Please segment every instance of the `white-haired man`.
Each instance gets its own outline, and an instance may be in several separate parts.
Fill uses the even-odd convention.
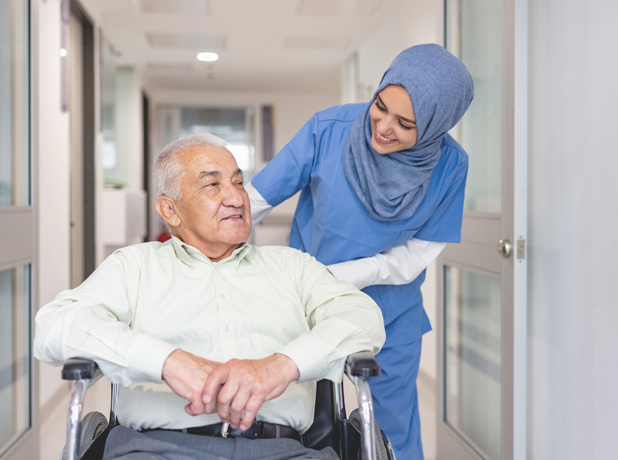
[[[338,458],[330,448],[319,451],[304,448],[298,438],[312,423],[316,379],[340,380],[346,355],[363,350],[378,351],[386,338],[381,313],[373,301],[348,283],[339,283],[322,265],[304,253],[289,248],[249,246],[245,243],[251,231],[250,205],[239,167],[221,139],[207,135],[193,135],[166,146],[155,164],[154,183],[157,192],[156,209],[172,230],[172,240],[166,243],[146,243],[117,250],[78,288],[60,293],[55,301],[43,307],[36,316],[35,357],[49,363],[60,364],[73,356],[94,359],[110,381],[122,383],[118,412],[121,426],[111,431],[106,446],[104,459],[179,459]],[[221,422],[230,422],[232,434],[245,438],[211,436],[221,432]],[[279,433],[276,439],[266,439],[269,433]]]

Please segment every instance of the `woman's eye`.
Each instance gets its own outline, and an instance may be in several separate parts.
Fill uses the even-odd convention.
[[[375,104],[378,109],[379,110],[383,112],[386,112],[386,108],[381,106],[377,101],[376,104]]]
[[[400,126],[404,129],[409,130],[413,129],[412,128],[411,126],[407,126],[405,125],[400,121],[398,122]]]

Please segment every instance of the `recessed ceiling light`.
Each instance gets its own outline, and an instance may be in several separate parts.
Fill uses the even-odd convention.
[[[67,56],[68,52],[67,49],[63,48],[62,47],[59,51],[60,56],[63,57]]]
[[[219,57],[218,54],[211,52],[202,52],[197,54],[197,59],[201,61],[210,62],[218,60]]]

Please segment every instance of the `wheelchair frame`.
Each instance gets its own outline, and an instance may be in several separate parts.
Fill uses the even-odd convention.
[[[360,426],[361,454],[362,460],[377,460],[376,441],[372,398],[370,388],[366,378],[380,375],[381,369],[374,356],[369,352],[360,352],[348,356],[345,366],[345,373],[356,387],[361,422]],[[67,380],[76,380],[71,391],[67,422],[67,430],[64,460],[79,460],[80,442],[80,425],[84,400],[88,388],[101,378],[103,374],[93,360],[78,358],[74,358],[67,361],[62,370],[62,379]],[[343,393],[343,383],[334,383],[335,416],[340,433],[342,425],[346,419],[346,412]],[[109,424],[112,428],[118,424],[116,412],[119,390],[118,384],[111,384],[111,403]],[[348,458],[348,446],[341,435],[336,437],[339,444],[339,454],[342,459]],[[385,443],[391,460],[396,460],[390,441],[385,435]]]

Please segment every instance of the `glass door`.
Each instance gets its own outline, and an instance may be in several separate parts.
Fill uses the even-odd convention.
[[[33,216],[30,194],[29,70],[28,3],[17,0],[0,0],[0,405],[2,412],[0,419],[0,459],[38,458],[36,434],[33,429],[33,387],[31,343],[32,299],[31,269],[33,258]]]
[[[525,406],[526,339],[525,318],[526,267],[525,250],[526,228],[526,75],[525,0],[445,0],[445,46],[466,64],[475,82],[475,97],[467,114],[451,133],[469,153],[469,172],[466,193],[461,243],[447,246],[441,258],[439,353],[438,393],[439,397],[438,456],[439,460],[512,460],[525,458]]]

